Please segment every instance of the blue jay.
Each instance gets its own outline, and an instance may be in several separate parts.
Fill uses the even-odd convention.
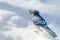
[[[30,15],[31,13],[33,17],[32,18],[33,23],[38,27],[36,27],[39,31],[41,26],[43,28],[53,37],[57,37],[57,34],[56,36],[55,32],[52,31],[47,25],[47,23],[43,17],[39,15],[39,11],[35,10],[28,9],[28,12]]]

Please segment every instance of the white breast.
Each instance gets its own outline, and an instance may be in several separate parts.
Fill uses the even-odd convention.
[[[35,16],[31,19],[33,20],[37,20],[37,21],[41,20],[41,18],[36,16]]]

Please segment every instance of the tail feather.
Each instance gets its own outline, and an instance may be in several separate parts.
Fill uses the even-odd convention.
[[[52,37],[56,37],[58,36],[54,33],[56,32],[53,32],[50,28],[46,27],[45,29]]]

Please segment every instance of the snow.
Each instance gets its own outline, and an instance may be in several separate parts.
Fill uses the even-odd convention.
[[[21,29],[23,28],[17,28],[11,31],[8,31],[2,32],[6,38],[6,40],[8,36],[8,39],[10,35],[14,40],[50,40],[49,35],[47,38],[46,35],[43,34],[43,32],[41,32],[38,34],[33,31],[35,30],[29,29],[23,29],[25,28]]]

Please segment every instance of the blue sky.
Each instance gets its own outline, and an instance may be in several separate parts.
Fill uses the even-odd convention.
[[[27,13],[27,9],[31,8],[30,9],[33,9],[33,10],[35,9],[35,10],[39,10],[41,16],[44,17],[47,22],[49,26],[53,30],[57,33],[57,35],[59,35],[58,38],[60,37],[59,33],[60,35],[59,30],[60,30],[60,0],[0,0],[0,30],[1,31],[0,34],[1,35],[0,38],[1,40],[10,40],[11,39],[11,40],[28,40],[27,38],[29,38],[29,40],[31,40],[30,38],[32,38],[32,40],[38,40],[39,38],[35,39],[35,37],[30,36],[30,35],[34,35],[35,33],[33,34],[31,33],[31,30],[33,32],[32,29],[34,29],[32,26],[33,26],[33,23],[32,23],[32,16],[31,15]],[[28,33],[29,37],[27,37],[27,33]],[[44,40],[45,38],[44,39],[43,38],[40,38]],[[28,31],[30,31],[30,33]],[[25,33],[24,35],[23,33]],[[19,35],[21,35],[20,37]],[[27,31],[27,30],[29,30]],[[21,33],[19,34],[19,33]],[[43,37],[43,36],[41,35]],[[23,36],[25,36],[23,37]],[[22,32],[21,31],[22,31]],[[26,31],[26,32],[25,32]],[[5,34],[4,34],[5,33]],[[30,33],[31,33],[31,34]],[[36,35],[37,36],[37,35]],[[46,40],[47,40],[47,39]]]

